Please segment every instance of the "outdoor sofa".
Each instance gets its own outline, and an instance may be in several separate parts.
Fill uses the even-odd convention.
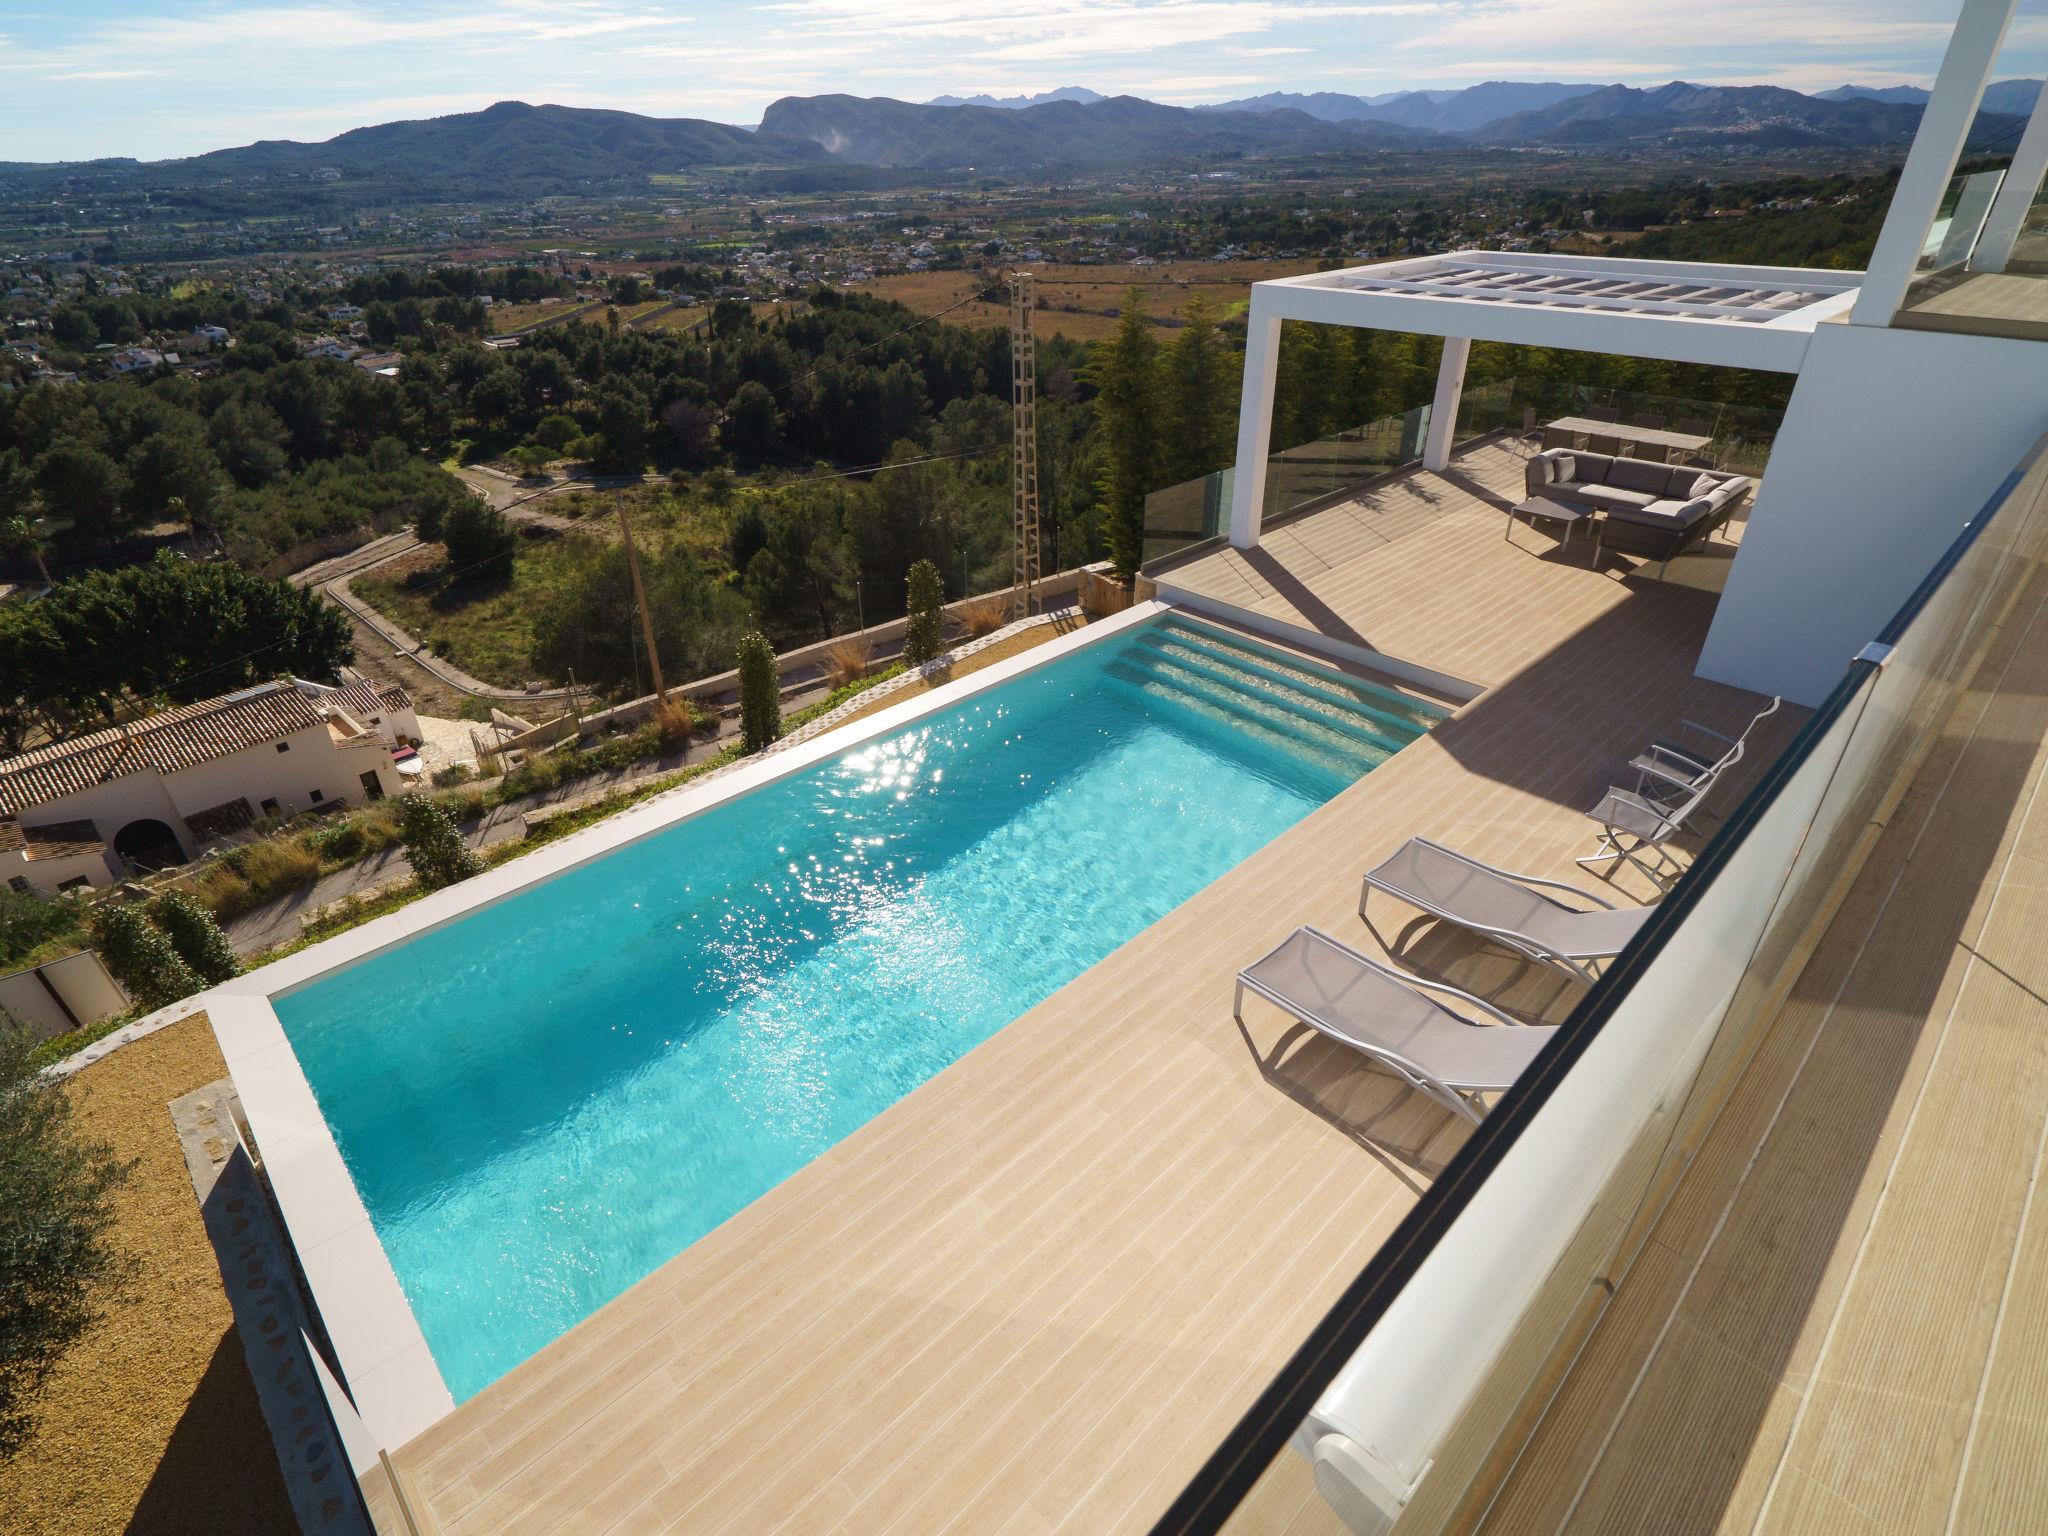
[[[1596,508],[1605,513],[1600,536],[1601,549],[1640,555],[1660,562],[1659,577],[1670,560],[1710,537],[1749,499],[1755,481],[1738,474],[1607,455],[1581,449],[1553,448],[1533,456],[1526,464],[1527,495]]]

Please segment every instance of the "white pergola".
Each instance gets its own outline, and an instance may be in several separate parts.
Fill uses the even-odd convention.
[[[1855,301],[1862,273],[1802,269],[1467,250],[1259,283],[1252,291],[1230,536],[1237,548],[1256,547],[1260,535],[1281,321],[1294,320],[1444,337],[1444,349],[1424,447],[1423,466],[1440,471],[1448,460],[1471,342],[1476,339],[1796,374],[1817,323],[1843,315]]]

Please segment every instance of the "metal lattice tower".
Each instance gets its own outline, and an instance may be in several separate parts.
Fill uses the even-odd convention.
[[[1035,344],[1031,316],[1031,273],[1016,270],[1009,276],[1010,298],[1013,423],[1013,529],[1014,547],[1013,618],[1023,618],[1031,612],[1040,571],[1039,503],[1037,452]]]

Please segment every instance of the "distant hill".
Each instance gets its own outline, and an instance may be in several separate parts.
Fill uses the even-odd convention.
[[[1441,133],[1467,133],[1517,113],[1541,109],[1600,89],[1599,85],[1492,81],[1461,89],[1394,92],[1369,98],[1328,92],[1305,94],[1279,92],[1222,103],[1202,110],[1267,112],[1293,109],[1330,122],[1369,121]]]
[[[1488,125],[1474,137],[1486,142],[1594,146],[1664,142],[1707,147],[1755,146],[1777,148],[1808,146],[1867,147],[1908,142],[1920,121],[1920,105],[1883,102],[1859,96],[1830,101],[1772,86],[1708,86],[1674,82],[1648,91],[1615,84],[1544,108],[1518,113]],[[1982,113],[1974,131],[1977,138],[1991,137],[2014,128],[2011,117]]]
[[[1983,112],[2023,116],[2032,110],[2042,86],[2042,81],[2033,79],[2015,79],[1992,83],[1987,88],[1980,106]],[[1874,87],[1845,85],[1815,94],[1817,100],[1842,101],[1860,98],[1895,104],[1924,106],[1930,94],[1928,90],[1916,86]]]
[[[1086,104],[1105,100],[1102,94],[1084,87],[1068,86],[1032,95],[1022,95],[999,98],[984,94],[968,97],[945,95],[933,98],[927,105],[947,107],[972,106],[1016,110],[1057,101],[1072,101]]]
[[[1227,154],[1306,153],[1427,142],[1431,136],[1378,123],[1325,123],[1298,111],[1213,113],[1162,105],[1123,95],[1092,102],[1059,101],[1018,109],[931,106],[887,99],[834,95],[779,99],[763,114],[763,134],[811,141],[837,157],[867,165],[929,169],[1026,169],[1093,167]]]
[[[233,178],[340,173],[341,177],[404,181],[422,186],[487,184],[502,188],[534,189],[643,180],[649,174],[708,166],[787,166],[825,162],[831,158],[807,139],[786,140],[704,120],[651,118],[623,112],[507,102],[477,112],[385,124],[349,131],[325,142],[266,141],[174,162],[157,162],[144,169]]]

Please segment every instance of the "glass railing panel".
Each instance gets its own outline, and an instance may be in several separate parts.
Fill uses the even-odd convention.
[[[1962,265],[1971,256],[2006,171],[2000,167],[1959,174],[1952,178],[1941,199],[1918,263],[1921,272],[1942,272]]]
[[[1454,450],[1500,434],[1539,443],[1544,424],[1566,417],[1604,416],[1617,422],[1666,427],[1707,437],[1705,448],[1682,455],[1705,466],[1759,476],[1767,462],[1782,413],[1678,396],[1604,389],[1552,380],[1511,376],[1469,384],[1462,394],[1451,442]],[[1329,503],[1422,459],[1433,407],[1425,405],[1275,452],[1268,459],[1263,523]],[[1146,498],[1144,560],[1148,565],[1227,534],[1233,473],[1226,469],[1150,493]]]
[[[2048,439],[2044,439],[1946,553],[1867,656],[1859,659],[1701,854],[1642,934],[1573,1013],[1560,1037],[1503,1098],[1158,1529],[1258,1531],[1292,1508],[1303,1531],[1404,1532],[1470,1528],[1529,1436],[1548,1393],[1597,1324],[1854,880],[1874,838],[1972,690],[2019,592],[2048,564]]]

